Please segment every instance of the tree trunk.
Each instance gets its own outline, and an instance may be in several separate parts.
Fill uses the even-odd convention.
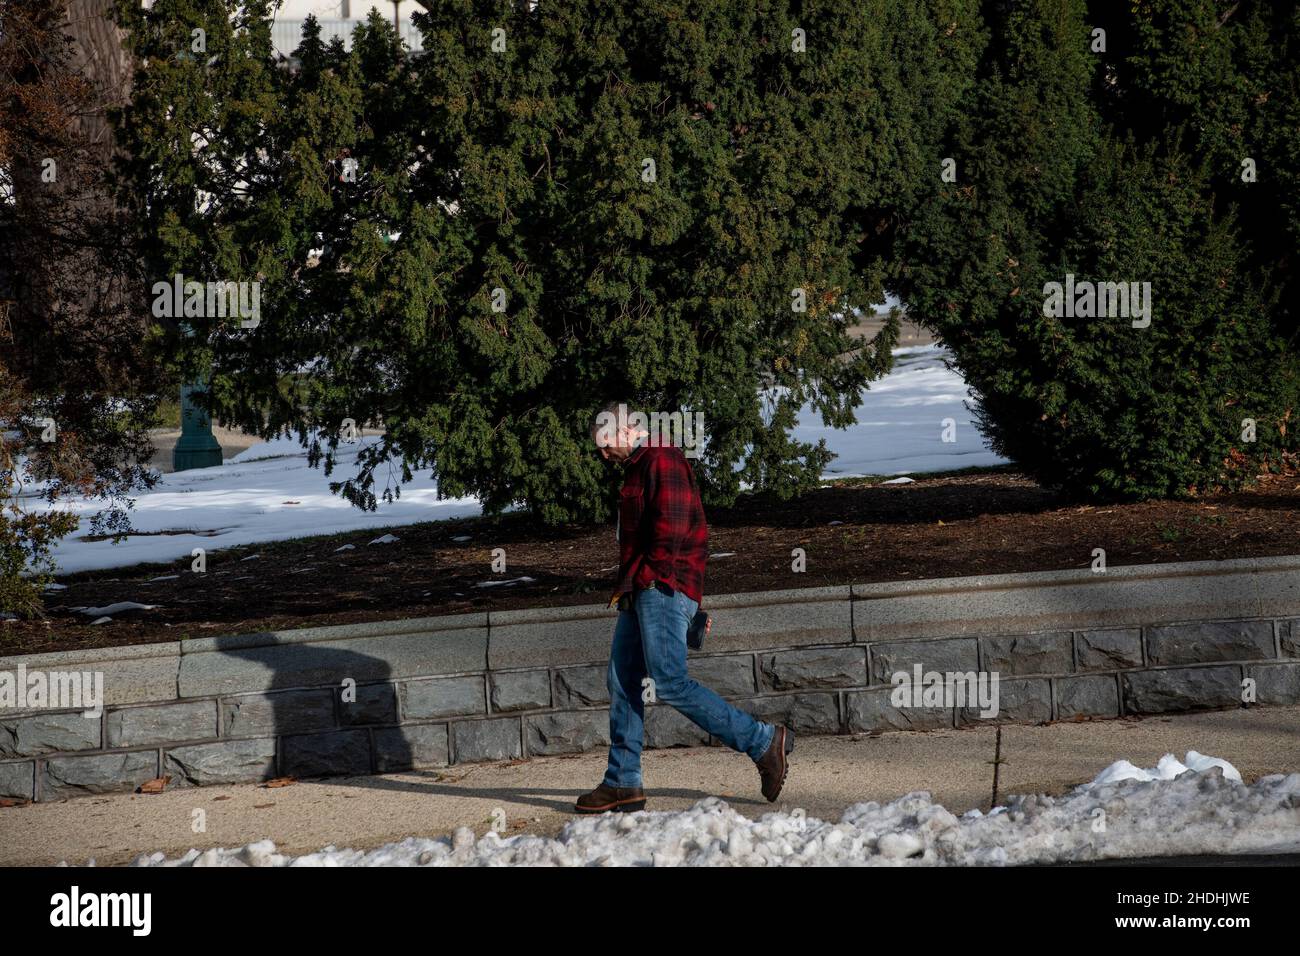
[[[107,117],[107,109],[125,105],[129,98],[131,79],[130,59],[125,47],[125,32],[118,27],[113,18],[113,0],[68,0],[68,32],[75,44],[71,63],[91,82],[95,99],[93,111],[83,116],[81,120],[83,141],[103,145],[106,159],[112,155],[111,129]]]

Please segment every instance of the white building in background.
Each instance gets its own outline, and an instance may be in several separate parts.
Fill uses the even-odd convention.
[[[279,54],[288,57],[300,42],[303,21],[311,14],[320,22],[322,40],[327,43],[335,36],[341,36],[346,46],[350,47],[352,32],[357,25],[366,19],[372,7],[378,10],[389,22],[393,22],[395,15],[400,25],[400,35],[410,49],[421,50],[421,38],[411,19],[412,14],[423,8],[414,0],[401,0],[396,4],[391,0],[283,0],[276,14],[272,30],[273,45]]]

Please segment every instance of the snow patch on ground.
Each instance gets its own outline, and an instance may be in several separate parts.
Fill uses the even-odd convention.
[[[418,473],[412,482],[402,487],[401,498],[389,503],[380,502],[376,512],[363,512],[329,490],[329,483],[356,474],[356,452],[377,439],[368,436],[351,445],[341,445],[334,475],[307,466],[306,451],[290,438],[253,446],[220,466],[163,475],[155,489],[137,494],[131,516],[132,534],[116,546],[111,540],[86,541],[91,517],[102,508],[102,501],[73,497],[62,499],[55,509],[73,512],[80,520],[80,530],[56,544],[52,553],[62,574],[189,558],[193,549],[213,550],[319,535],[392,527],[439,519],[475,516],[482,512],[476,498],[437,499],[436,483],[428,472]],[[50,508],[39,500],[26,506],[31,512]]]
[[[1267,776],[1246,787],[1231,763],[1190,752],[1182,763],[1167,754],[1154,769],[1141,771],[1126,760],[1113,764],[1091,781],[1058,798],[1039,795],[1013,797],[987,815],[974,810],[959,818],[918,791],[883,805],[873,802],[854,804],[834,823],[807,816],[798,809],[747,819],[719,798],[705,798],[686,811],[602,815],[574,818],[555,839],[528,835],[503,836],[490,832],[478,840],[467,827],[439,840],[413,837],[368,851],[331,848],[297,857],[280,854],[269,839],[236,849],[193,850],[171,861],[159,853],[138,858],[136,866],[236,866],[765,865],[867,865],[900,866],[1029,864],[1130,857],[1294,851],[1300,848],[1300,773]]]
[[[824,438],[829,449],[838,456],[827,468],[824,478],[933,472],[1005,463],[1005,459],[988,449],[966,404],[974,399],[960,374],[946,366],[948,351],[938,344],[895,349],[893,370],[863,393],[863,403],[855,410],[856,424],[845,430],[824,427],[818,413],[805,405],[790,436],[795,440],[812,443]],[[946,419],[953,420],[953,442],[943,442]]]
[[[158,605],[144,604],[132,601],[123,601],[100,607],[72,607],[68,610],[76,611],[87,616],[96,616],[111,615],[133,611],[154,610]]]
[[[328,484],[357,474],[356,454],[380,439],[366,435],[354,443],[339,446],[333,476],[307,465],[307,452],[294,437],[283,437],[254,445],[219,466],[163,475],[154,489],[137,494],[131,514],[132,533],[117,545],[110,540],[87,541],[91,519],[104,505],[95,499],[68,497],[53,507],[77,515],[81,529],[53,546],[53,556],[63,574],[190,558],[197,547],[207,551],[303,537],[399,526],[426,521],[477,516],[482,510],[475,497],[438,500],[436,483],[428,471],[417,473],[393,503],[379,502],[376,512],[363,512],[329,490]],[[964,404],[972,396],[959,374],[945,367],[945,349],[933,345],[895,349],[895,369],[864,392],[862,405],[856,410],[857,424],[845,430],[826,428],[811,407],[802,408],[791,437],[814,444],[823,437],[836,456],[824,477],[928,472],[1004,462],[985,447]],[[956,442],[942,442],[943,421],[954,419]],[[30,511],[50,510],[49,504],[35,499],[27,506]],[[459,544],[471,539],[463,535],[451,539]]]

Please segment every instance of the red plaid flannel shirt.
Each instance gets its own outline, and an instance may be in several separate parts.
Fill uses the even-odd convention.
[[[708,556],[706,523],[701,500],[691,467],[680,448],[670,446],[654,447],[645,444],[628,457],[620,501],[619,526],[620,568],[615,594],[622,594],[661,581],[676,590],[680,590],[697,603],[702,601],[704,572]]]

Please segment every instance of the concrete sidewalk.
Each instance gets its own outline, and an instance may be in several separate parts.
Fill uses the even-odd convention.
[[[506,834],[526,832],[554,836],[570,818],[574,798],[600,781],[606,756],[601,752],[390,775],[299,782],[282,788],[247,785],[174,790],[157,795],[113,795],[0,809],[0,865],[128,862],[140,853],[161,850],[174,857],[193,847],[238,846],[268,838],[283,852],[298,854],[330,845],[366,849],[409,836],[438,836],[464,825],[485,833],[498,807],[506,815]],[[997,728],[983,726],[965,730],[799,738],[782,799],[775,806],[760,798],[757,772],[749,758],[716,747],[647,751],[643,760],[650,810],[680,810],[707,796],[721,796],[745,816],[757,817],[774,808],[803,808],[809,816],[836,821],[850,804],[870,800],[885,802],[915,790],[927,790],[952,812],[989,808],[993,792]],[[1231,761],[1248,783],[1266,774],[1300,771],[1300,707],[1275,707],[1131,720],[1002,727],[998,793],[1059,793],[1090,779],[1114,760],[1125,759],[1149,768],[1166,752],[1181,758],[1191,749]],[[192,832],[197,810],[203,811],[205,832]]]

